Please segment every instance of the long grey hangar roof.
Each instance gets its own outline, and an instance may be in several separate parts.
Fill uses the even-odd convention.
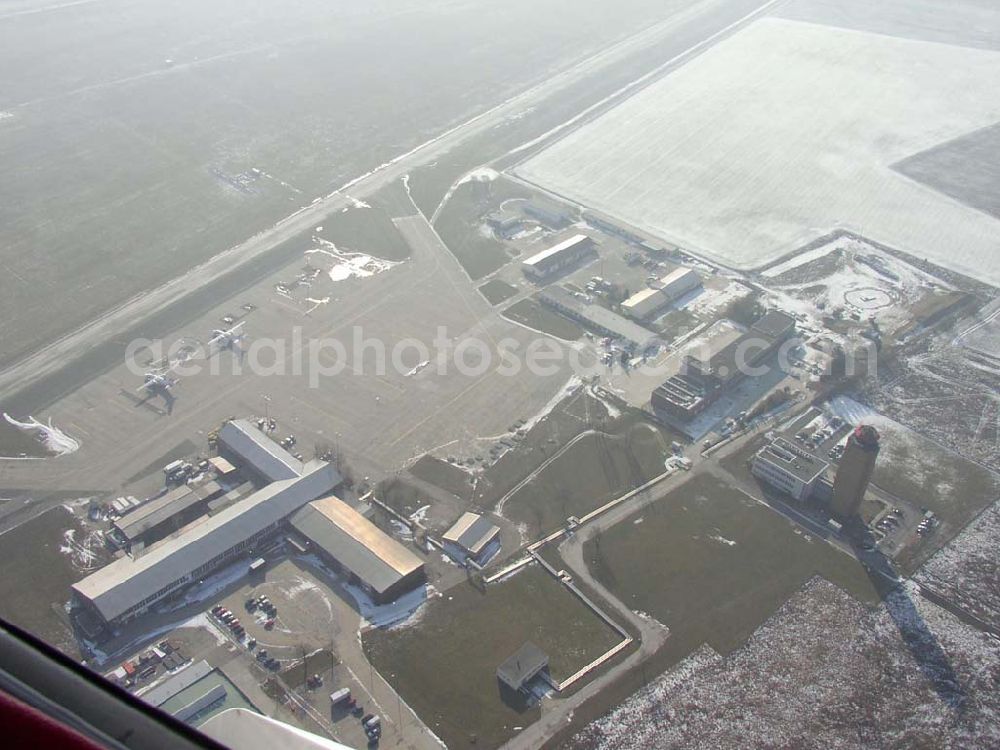
[[[267,435],[246,419],[235,419],[223,425],[218,436],[221,442],[272,482],[292,478],[302,473],[302,463],[285,450]]]
[[[73,590],[92,603],[106,620],[114,620],[151,595],[176,582],[229,549],[289,515],[313,499],[327,493],[341,482],[341,476],[333,466],[315,459],[305,466],[301,477],[274,482],[183,533],[151,548],[137,560],[127,557],[120,558],[73,585]]]

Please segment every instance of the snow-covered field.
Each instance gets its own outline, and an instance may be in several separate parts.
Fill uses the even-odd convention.
[[[908,589],[891,595],[872,611],[832,584],[815,578],[795,595],[739,649],[724,659],[705,647],[578,733],[569,746],[604,750],[636,748],[752,748],[763,747],[812,748],[905,747],[963,748],[1000,746],[1000,696],[995,687],[1000,674],[1000,642],[968,626]]]
[[[892,163],[1000,119],[1000,99],[988,93],[1000,76],[1000,53],[764,17],[518,167],[519,176],[734,267],[751,268],[775,259],[839,226],[980,279],[1000,283],[1000,222],[892,171]]]
[[[1000,629],[1000,545],[1000,504],[995,504],[988,509],[949,544],[934,555],[917,574],[916,579],[919,583],[945,596],[964,610]]]

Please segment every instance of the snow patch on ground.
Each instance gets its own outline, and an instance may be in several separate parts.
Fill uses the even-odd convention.
[[[402,261],[390,261],[374,257],[366,254],[339,250],[334,243],[318,238],[313,238],[320,246],[306,251],[305,255],[325,255],[335,260],[334,264],[327,270],[327,274],[332,281],[340,281],[352,278],[366,278],[390,270]]]
[[[751,289],[740,281],[731,280],[726,286],[719,290],[704,288],[699,291],[685,303],[685,297],[675,307],[685,309],[705,320],[714,317],[733,301],[744,297],[751,293]]]
[[[490,182],[497,179],[501,175],[495,170],[488,167],[483,167],[474,170],[468,173],[456,183],[456,187],[471,182]]]
[[[431,508],[431,505],[424,505],[419,508],[409,516],[410,520],[417,523],[424,523],[427,515]]]
[[[736,541],[728,539],[719,535],[710,535],[708,538],[723,544],[730,546],[734,546],[738,543]]]
[[[526,432],[531,430],[534,426],[547,417],[560,402],[574,393],[583,383],[582,379],[577,375],[572,375],[567,381],[540,410],[531,417],[527,419],[520,429]]]
[[[81,539],[77,539],[77,528],[65,529],[59,548],[60,553],[69,557],[74,568],[81,572],[90,572],[100,567],[101,563],[99,552],[104,548],[104,541],[102,532],[98,530],[92,530]]]
[[[23,422],[15,419],[5,412],[4,417],[8,423],[21,430],[32,434],[42,442],[48,451],[55,455],[66,455],[74,452],[80,448],[79,442],[52,424],[51,417],[47,425],[30,416]]]
[[[761,275],[768,278],[775,278],[791,270],[807,264],[823,257],[833,251],[834,247],[827,244],[826,244],[798,254],[787,260],[763,271]]]

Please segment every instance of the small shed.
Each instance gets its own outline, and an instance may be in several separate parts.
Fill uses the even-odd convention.
[[[520,648],[497,668],[497,677],[501,684],[516,692],[523,690],[525,685],[541,673],[548,670],[549,660],[548,655],[530,641],[525,643]]]
[[[499,548],[500,529],[485,516],[470,512],[465,512],[452,527],[443,534],[442,539],[446,551],[453,557],[460,560],[470,558],[480,565],[485,563]]]

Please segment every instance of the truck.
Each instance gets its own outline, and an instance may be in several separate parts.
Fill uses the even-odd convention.
[[[350,700],[351,696],[350,688],[342,688],[330,694],[331,707],[335,707]]]
[[[363,721],[363,727],[369,738],[374,739],[378,738],[381,733],[381,725],[379,715],[375,715]]]

